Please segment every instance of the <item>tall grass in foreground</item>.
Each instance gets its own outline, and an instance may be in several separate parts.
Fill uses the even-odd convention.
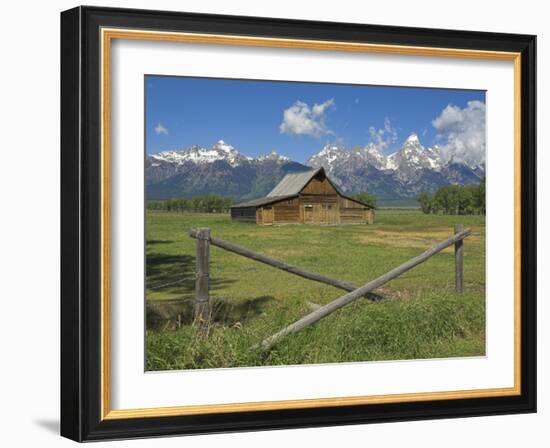
[[[343,309],[324,319],[312,327],[284,339],[267,353],[253,347],[266,337],[308,312],[301,300],[294,298],[271,312],[247,321],[213,325],[208,338],[201,337],[194,326],[186,325],[171,331],[147,331],[147,370],[161,370],[305,364],[364,361],[417,359],[483,355],[485,351],[485,327],[484,306],[476,295],[448,293],[410,298],[406,300],[390,300],[375,302],[364,299]]]

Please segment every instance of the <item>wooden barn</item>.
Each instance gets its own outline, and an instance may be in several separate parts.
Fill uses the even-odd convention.
[[[260,225],[297,224],[324,224],[328,225],[345,224],[372,224],[374,220],[374,211],[372,207],[355,199],[343,195],[330,180],[322,167],[311,171],[287,174],[277,186],[265,197],[236,204],[231,207],[231,218],[238,221],[253,222]]]

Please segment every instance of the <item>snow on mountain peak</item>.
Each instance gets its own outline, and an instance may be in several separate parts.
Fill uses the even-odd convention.
[[[195,145],[187,149],[181,150],[173,150],[161,152],[152,156],[152,158],[158,161],[162,161],[178,165],[181,165],[187,162],[202,163],[212,163],[223,160],[230,164],[233,167],[238,166],[241,162],[248,159],[233,147],[222,140],[220,140],[209,149]]]
[[[213,149],[216,149],[220,151],[229,153],[236,150],[235,149],[235,148],[229,144],[227,144],[224,140],[220,140],[215,144],[213,145]]]
[[[420,143],[419,138],[417,134],[413,132],[409,136],[406,140],[406,143]]]
[[[291,161],[288,157],[281,155],[273,150],[271,153],[254,157],[245,156],[232,146],[223,140],[219,140],[209,149],[195,145],[187,149],[163,151],[157,154],[151,155],[153,166],[158,166],[158,164],[163,162],[178,166],[189,162],[197,164],[202,164],[213,163],[217,161],[225,161],[234,168],[244,163],[251,162],[261,162],[267,160],[275,161],[278,163],[285,163]]]
[[[342,147],[336,144],[328,144],[323,147],[323,149],[317,154],[320,155],[329,155],[340,152],[344,149]]]
[[[309,164],[316,167],[324,166],[326,168],[330,168],[331,164],[336,161],[339,161],[348,157],[350,153],[337,144],[332,143],[324,146],[322,150],[316,154],[311,157],[308,161]]]
[[[338,185],[339,182],[338,177],[334,174],[338,165],[345,164],[350,160],[351,153],[338,144],[331,143],[324,146],[321,151],[309,158],[305,163],[308,166],[316,168],[324,167],[327,172]]]
[[[290,159],[287,157],[279,154],[274,150],[273,150],[268,154],[261,155],[253,159],[249,158],[249,160],[255,160],[259,162],[261,162],[267,160],[272,160],[278,162],[288,162]]]
[[[375,144],[371,142],[372,143],[367,144],[364,148],[365,151],[372,154],[381,154],[378,148]]]
[[[398,176],[403,180],[408,180],[416,178],[416,172],[423,169],[427,169],[435,171],[439,171],[443,165],[440,153],[439,147],[430,148],[426,148],[421,144],[417,134],[413,133],[405,140],[400,150],[388,157],[388,167],[398,172]]]
[[[324,166],[329,174],[333,173],[348,165],[348,170],[361,165],[371,166],[382,171],[392,171],[404,180],[413,179],[421,170],[426,169],[436,171],[440,171],[443,165],[439,147],[427,148],[422,145],[417,133],[411,133],[403,143],[398,151],[388,156],[384,155],[377,145],[372,142],[363,147],[357,147],[351,150],[347,150],[339,145],[331,144],[324,146],[321,151],[313,156],[306,162],[309,166],[316,167]]]
[[[371,142],[363,148],[358,149],[353,151],[356,153],[366,161],[372,165],[379,170],[383,170],[387,169],[387,160],[383,153],[381,152],[375,144]]]
[[[386,159],[386,169],[388,170],[395,171],[398,167],[398,165],[396,161],[396,157],[398,153],[397,152],[389,155]]]

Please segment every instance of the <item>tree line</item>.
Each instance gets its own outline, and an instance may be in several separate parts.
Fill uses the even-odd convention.
[[[467,215],[475,215],[473,214],[485,215],[486,209],[485,176],[483,177],[479,185],[468,185],[464,186],[456,185],[445,186],[440,188],[432,194],[423,192],[418,195],[417,200],[423,213],[428,214]]]
[[[166,200],[147,201],[147,210],[153,210],[173,212],[186,212],[209,213],[228,213],[233,201],[231,198],[214,195],[206,195],[202,196],[196,196],[192,198],[177,198]]]
[[[350,194],[352,198],[364,203],[368,205],[373,208],[376,208],[377,204],[377,197],[374,195],[367,192],[357,192],[359,193]]]

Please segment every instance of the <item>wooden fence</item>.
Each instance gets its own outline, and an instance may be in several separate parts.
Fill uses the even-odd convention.
[[[471,229],[464,229],[462,225],[455,225],[453,236],[431,247],[421,254],[413,258],[373,280],[361,286],[328,277],[319,273],[311,272],[303,269],[266,256],[224,240],[211,236],[209,228],[203,228],[190,231],[190,236],[196,239],[196,274],[195,309],[194,321],[203,334],[207,334],[211,315],[209,299],[209,272],[210,258],[209,249],[211,245],[304,278],[326,284],[347,291],[347,293],[323,306],[319,307],[309,314],[262,341],[260,345],[263,350],[268,350],[284,337],[310,326],[337,310],[365,296],[372,291],[427,260],[434,255],[453,245],[455,250],[455,288],[457,292],[462,293],[464,288],[463,275],[463,240],[471,234]]]

